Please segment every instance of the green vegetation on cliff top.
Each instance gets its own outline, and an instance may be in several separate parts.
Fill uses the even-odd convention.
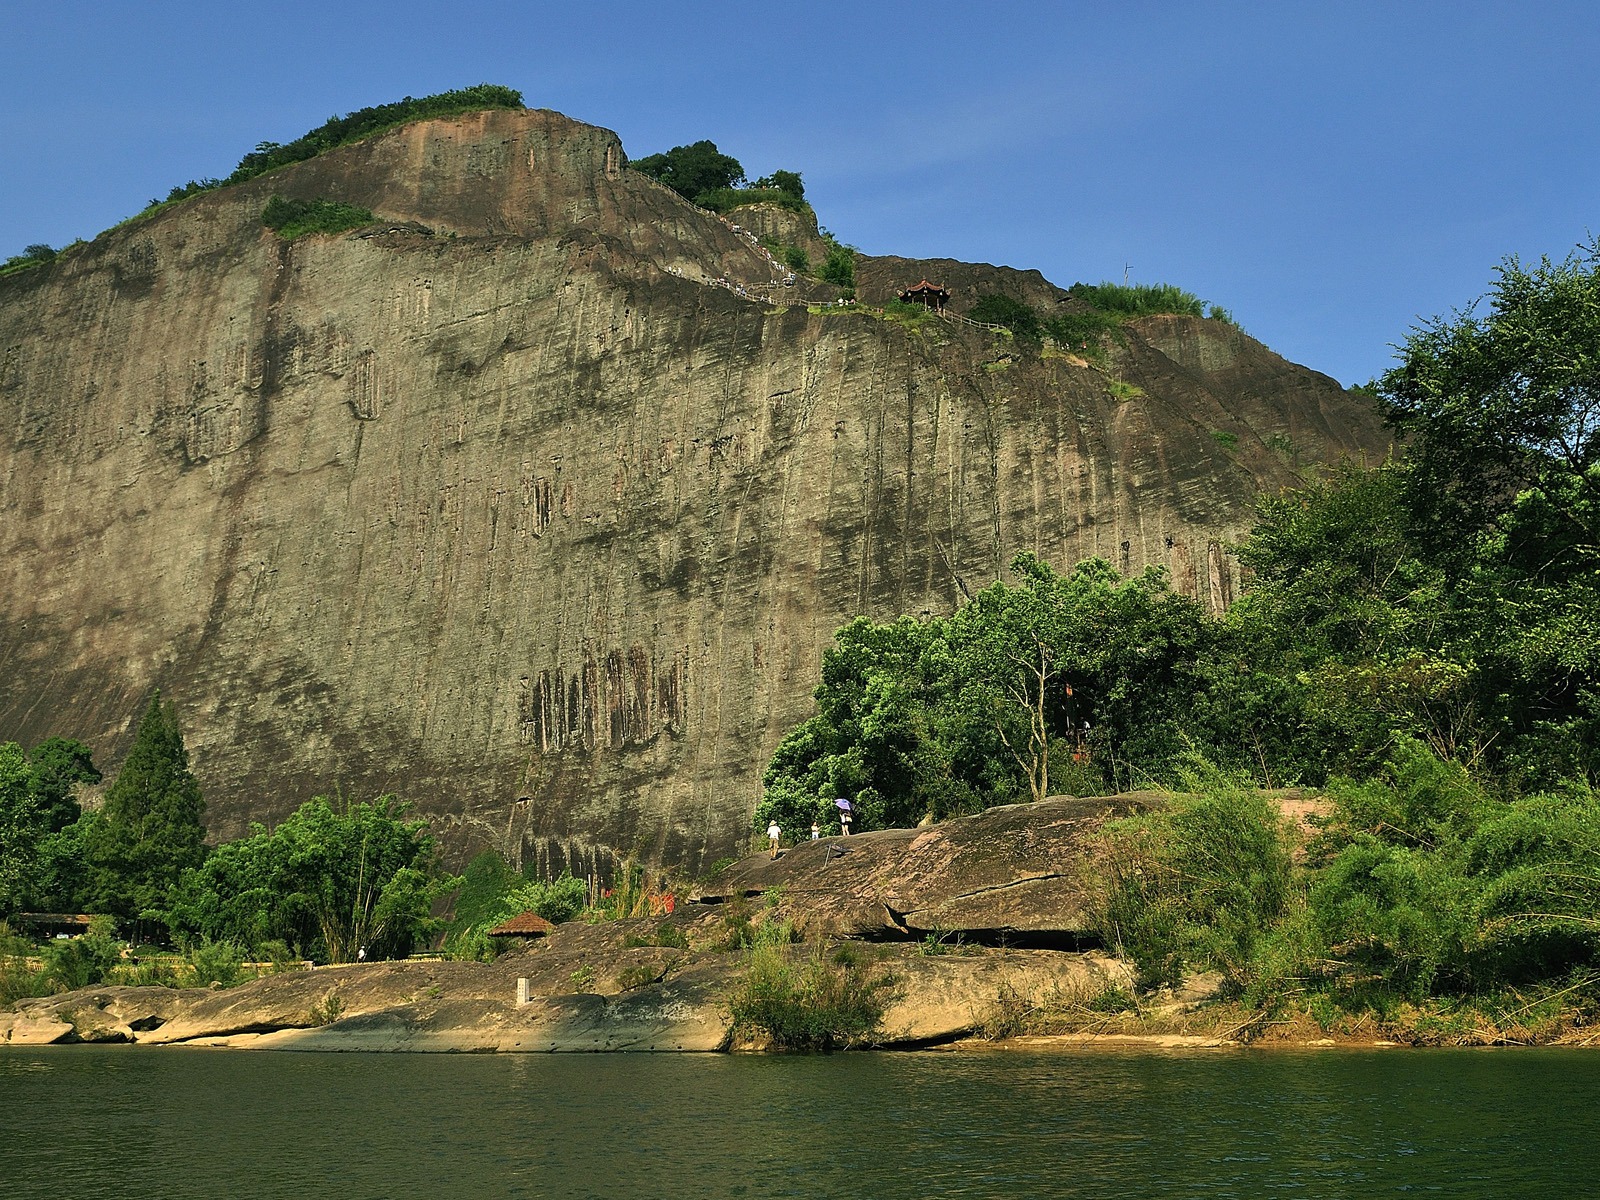
[[[325,152],[414,121],[495,109],[522,109],[523,97],[516,89],[486,83],[419,98],[405,97],[401,101],[364,108],[329,120],[288,143],[260,142],[225,178],[203,178],[173,187],[164,199],[154,197],[144,209],[120,224],[143,218],[195,195],[249,180],[274,169],[313,158]],[[59,252],[44,244],[35,244],[0,264],[0,277],[54,262]],[[292,239],[306,232],[334,232],[318,224],[284,236]]]
[[[413,121],[492,109],[519,109],[524,105],[520,91],[498,85],[482,84],[419,98],[405,97],[401,101],[359,109],[343,116],[336,116],[288,143],[261,142],[241,159],[237,167],[226,178],[194,180],[172,189],[164,200],[152,200],[147,211],[203,191],[240,183],[277,168],[312,158],[326,152]]]

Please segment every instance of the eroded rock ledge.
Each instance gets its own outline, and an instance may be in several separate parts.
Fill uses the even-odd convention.
[[[888,831],[808,842],[772,859],[762,853],[735,863],[668,915],[593,924],[570,922],[545,939],[490,963],[414,961],[327,967],[268,976],[225,991],[100,987],[24,1002],[0,1016],[0,1044],[27,1045],[84,1042],[340,1050],[485,1051],[715,1051],[733,1048],[727,995],[745,967],[746,955],[725,949],[730,928],[751,916],[792,922],[811,944],[853,940],[870,968],[893,979],[880,1044],[910,1046],[948,1043],[991,1025],[1002,1002],[1038,1007],[1085,999],[1130,981],[1126,966],[1092,946],[1078,874],[1090,834],[1107,818],[1158,802],[1150,795],[1105,799],[1060,798],[1004,808],[930,828]],[[529,1003],[516,1002],[520,979],[528,980]]]

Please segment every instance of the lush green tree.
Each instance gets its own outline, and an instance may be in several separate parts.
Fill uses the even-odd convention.
[[[1534,510],[1502,530],[1507,542],[1497,551],[1548,577],[1592,569],[1600,554],[1600,364],[1600,240],[1557,263],[1546,258],[1530,267],[1511,257],[1497,268],[1483,315],[1473,309],[1433,320],[1415,331],[1400,349],[1401,362],[1377,383],[1394,425],[1408,437],[1409,500],[1418,517],[1414,530],[1440,560],[1464,569],[1481,536],[1534,492]]]
[[[852,800],[858,812],[857,828],[903,825],[1047,794],[1059,785],[1089,793],[1140,777],[1167,777],[1187,747],[1184,732],[1200,681],[1194,669],[1214,630],[1196,604],[1172,592],[1163,575],[1155,570],[1125,581],[1103,560],[1087,560],[1064,577],[1029,553],[1013,562],[1014,582],[997,582],[948,619],[875,623],[862,617],[840,631],[824,659],[816,713],[781,743],[764,776],[764,793],[756,818],[799,831],[817,820],[832,826],[835,796]]]
[[[0,912],[25,909],[57,911],[74,906],[82,881],[80,809],[72,790],[77,783],[99,781],[88,747],[69,739],[50,738],[25,755],[15,743],[0,744]]]
[[[406,819],[406,807],[390,795],[364,804],[317,796],[272,830],[257,825],[250,836],[217,848],[201,866],[185,871],[171,901],[170,918],[174,932],[184,937],[233,942],[257,952],[267,942],[282,940],[332,962],[350,962],[364,946],[370,957],[401,957],[440,927],[430,914],[434,901],[461,883],[439,871],[435,846],[425,821]]]
[[[18,743],[0,743],[0,913],[9,913],[19,908],[38,853],[39,842],[45,830],[45,818],[31,785],[31,778],[26,757]]]
[[[78,784],[100,782],[102,775],[94,764],[90,748],[78,741],[62,738],[49,738],[35,746],[28,754],[31,788],[44,813],[48,832],[55,833],[76,822],[83,813],[74,793]]]
[[[159,690],[153,694],[136,732],[134,741],[117,777],[107,790],[103,807],[85,833],[84,848],[91,872],[90,899],[96,908],[142,925],[161,920],[170,889],[184,869],[198,866],[205,856],[202,820],[204,805],[198,782],[190,768],[174,704],[162,702]]]
[[[844,288],[853,288],[855,284],[855,264],[856,252],[850,247],[837,243],[831,243],[827,258],[818,275],[823,281]]]
[[[1324,479],[1258,502],[1256,525],[1238,550],[1242,564],[1254,574],[1248,591],[1225,615],[1218,654],[1207,670],[1203,720],[1214,751],[1225,761],[1249,763],[1264,780],[1321,779],[1330,771],[1360,772],[1379,765],[1397,733],[1414,731],[1446,756],[1478,748],[1486,737],[1476,716],[1474,677],[1454,649],[1458,626],[1450,611],[1444,574],[1422,558],[1408,533],[1405,468],[1392,463],[1367,471],[1345,463]]]
[[[1392,421],[1407,437],[1405,500],[1409,513],[1408,534],[1421,556],[1445,572],[1458,661],[1472,664],[1490,758],[1514,781],[1544,788],[1567,776],[1600,779],[1600,640],[1592,635],[1600,616],[1600,243],[1590,243],[1564,260],[1527,266],[1512,258],[1498,268],[1485,306],[1432,321],[1414,332],[1401,348],[1400,363],[1377,383]]]
[[[953,642],[966,664],[954,707],[965,713],[981,712],[985,695],[1010,699],[997,709],[1015,724],[1001,742],[1014,749],[1023,739],[1019,722],[1025,719],[1036,732],[1028,736],[1038,752],[1054,739],[1070,737],[1074,746],[1088,725],[1086,745],[1110,775],[1074,781],[1079,788],[1087,782],[1131,783],[1135,775],[1167,779],[1187,748],[1184,737],[1199,682],[1194,669],[1215,631],[1195,602],[1172,591],[1164,572],[1152,569],[1125,579],[1102,559],[1085,560],[1064,576],[1026,552],[1012,562],[1017,584],[998,583],[977,596],[952,618]]]
[[[674,147],[668,151],[635,160],[630,164],[632,168],[660,181],[686,198],[694,201],[704,194],[741,187],[745,180],[744,168],[737,159],[719,152],[714,142],[704,140],[687,145]]]
[[[800,173],[784,170],[778,170],[755,181],[753,187],[757,189],[773,190],[785,193],[797,200],[803,200],[805,192]]]

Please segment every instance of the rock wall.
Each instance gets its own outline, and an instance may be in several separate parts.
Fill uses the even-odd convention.
[[[358,796],[393,790],[433,816],[458,855],[485,846],[582,874],[631,853],[693,867],[724,854],[745,829],[766,757],[807,711],[822,648],[851,616],[949,611],[1028,548],[1060,566],[1095,553],[1128,570],[1155,563],[1215,608],[1240,585],[1225,545],[1244,529],[1255,492],[1292,484],[1307,464],[1384,449],[1377,421],[1324,376],[1290,365],[1230,326],[1185,317],[1143,320],[1104,370],[1014,347],[990,334],[944,321],[917,331],[868,313],[806,306],[834,292],[802,283],[774,295],[770,262],[726,223],[629,169],[616,135],[546,112],[498,112],[418,123],[119,227],[47,267],[0,280],[0,739],[83,738],[114,769],[149,687],[175,697],[207,799],[210,836],[230,839],[337,785]],[[385,219],[369,230],[283,242],[259,223],[272,193],[358,202]],[[862,295],[900,275],[938,274],[944,264],[866,260]],[[960,302],[1005,271],[973,265],[951,280]],[[1121,402],[1107,389],[1113,376],[1144,391]]]

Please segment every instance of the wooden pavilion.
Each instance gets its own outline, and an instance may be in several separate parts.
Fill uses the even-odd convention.
[[[924,279],[917,284],[898,292],[898,297],[902,302],[921,304],[937,312],[942,312],[950,298],[950,292],[940,285],[934,284]]]
[[[526,911],[486,931],[486,936],[493,938],[511,938],[532,939],[548,935],[555,927],[551,922],[534,912]]]

